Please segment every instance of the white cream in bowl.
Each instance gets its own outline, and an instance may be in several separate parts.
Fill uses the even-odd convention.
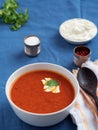
[[[62,37],[66,39],[68,42],[76,44],[74,43],[83,43],[87,42],[91,40],[95,37],[97,33],[97,29],[96,25],[92,22],[88,20],[80,18],[73,18],[75,19],[71,19],[66,21],[61,24],[59,31]]]

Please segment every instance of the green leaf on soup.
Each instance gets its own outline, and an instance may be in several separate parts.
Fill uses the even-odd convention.
[[[48,81],[47,80],[46,85],[51,87],[56,86],[60,85],[59,84],[59,82],[55,80],[52,79]]]

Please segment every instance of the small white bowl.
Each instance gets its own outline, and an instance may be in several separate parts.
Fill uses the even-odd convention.
[[[60,25],[59,32],[62,37],[68,42],[72,44],[84,44],[92,40],[97,34],[97,29],[96,25],[92,22],[86,19],[78,18],[73,18],[75,19],[71,19],[64,22]]]
[[[76,101],[77,98],[79,93],[79,85],[77,80],[72,73],[65,68],[55,64],[47,63],[33,63],[35,64],[30,64],[22,67],[17,70],[11,75],[7,81],[6,86],[6,95],[9,102],[12,108],[18,117],[23,121],[31,125],[36,126],[44,127],[45,126],[50,126],[58,123],[64,119],[65,119],[68,114],[70,113],[70,108],[71,110],[73,106]],[[75,97],[71,103],[71,104],[64,108],[58,111],[52,113],[46,114],[38,114],[26,111],[20,108],[12,102],[11,98],[10,97],[10,92],[11,86],[16,79],[23,74],[27,72],[28,72],[33,70],[51,70],[62,74],[68,77],[72,83],[74,87],[75,91]]]

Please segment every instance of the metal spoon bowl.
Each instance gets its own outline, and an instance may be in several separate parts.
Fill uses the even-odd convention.
[[[92,96],[95,101],[97,109],[98,111],[98,98],[96,94],[97,84],[97,78],[94,72],[88,68],[87,67],[83,67],[81,68],[80,68],[77,75],[77,79],[81,88],[86,92]]]

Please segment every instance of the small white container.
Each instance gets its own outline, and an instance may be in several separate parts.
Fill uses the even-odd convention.
[[[40,40],[38,36],[34,35],[30,35],[24,38],[24,50],[27,55],[32,57],[37,56],[40,52]]]

